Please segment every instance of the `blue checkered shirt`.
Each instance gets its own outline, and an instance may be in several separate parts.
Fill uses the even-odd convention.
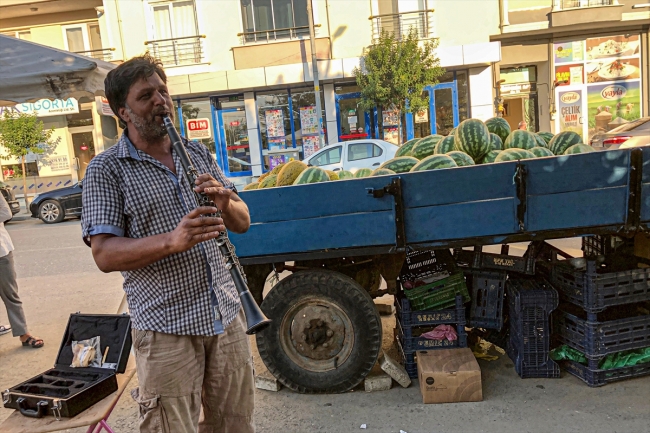
[[[176,154],[172,154],[178,176],[153,157],[135,147],[124,133],[118,143],[94,157],[88,166],[83,183],[82,237],[89,246],[91,235],[110,234],[121,237],[142,238],[173,231],[184,215],[197,206],[195,197]],[[209,336],[218,334],[233,321],[240,309],[240,299],[215,240],[198,244],[186,252],[174,254],[141,269],[122,272],[125,290],[134,328],[178,335],[200,335]],[[233,184],[226,178],[205,146],[182,138],[193,164],[199,173],[209,173],[226,187],[234,188]]]

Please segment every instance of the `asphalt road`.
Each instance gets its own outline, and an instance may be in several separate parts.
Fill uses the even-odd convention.
[[[256,394],[256,422],[259,432],[277,433],[292,432],[347,432],[362,431],[387,433],[404,431],[410,433],[437,432],[489,432],[510,433],[533,432],[650,432],[650,377],[611,384],[601,388],[589,388],[574,377],[564,374],[561,379],[521,379],[516,375],[511,361],[503,356],[495,362],[479,361],[482,371],[484,401],[479,403],[465,403],[438,405],[422,405],[417,381],[406,390],[396,385],[390,391],[365,393],[361,387],[351,392],[335,395],[299,395],[284,389],[277,393],[258,390]],[[69,314],[78,311],[90,313],[116,313],[122,297],[121,277],[118,273],[104,274],[95,267],[89,249],[81,241],[79,220],[71,220],[55,225],[46,225],[36,220],[19,218],[7,226],[16,246],[15,256],[21,296],[31,331],[46,341],[45,348],[38,350],[23,348],[16,339],[8,335],[0,336],[0,389],[5,389],[52,367]],[[116,432],[137,433],[137,409],[128,392],[138,384],[134,378],[108,422]],[[393,318],[384,316],[384,347],[391,354]],[[576,252],[579,246],[574,240],[558,242],[562,247]],[[10,415],[10,410],[0,409],[0,422]],[[7,323],[6,312],[0,307],[0,323]],[[518,244],[511,252],[523,251]],[[82,433],[86,429],[76,429],[70,431]],[[380,302],[391,302],[386,296]],[[359,428],[365,423],[368,429]]]

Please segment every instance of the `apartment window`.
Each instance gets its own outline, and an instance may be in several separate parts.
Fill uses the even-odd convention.
[[[240,0],[244,33],[244,40],[249,41],[267,41],[277,39],[285,39],[308,34],[307,0]]]
[[[583,7],[607,6],[614,4],[613,0],[561,0],[562,9],[578,8]]]
[[[31,41],[32,40],[31,36],[31,32],[28,30],[24,30],[26,31],[20,31],[2,32],[2,34],[20,39]]]
[[[91,57],[104,59],[103,49],[99,25],[98,23],[88,23],[86,24],[68,25],[61,27],[63,28],[65,48],[69,51]]]
[[[194,0],[177,1],[152,4],[153,22],[153,34],[154,40],[145,42],[152,55],[166,65],[179,65],[200,63],[202,59],[202,44],[200,39],[204,36],[199,35]]]

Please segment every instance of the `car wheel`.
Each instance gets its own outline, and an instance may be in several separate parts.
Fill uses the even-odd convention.
[[[59,202],[52,200],[45,200],[39,207],[39,217],[44,223],[49,224],[58,223],[62,221],[65,217],[65,213]]]

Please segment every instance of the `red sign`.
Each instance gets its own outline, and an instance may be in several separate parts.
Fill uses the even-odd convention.
[[[186,123],[187,123],[187,139],[202,139],[211,137],[211,132],[209,119],[205,118],[200,118],[198,119],[188,119]]]
[[[230,121],[230,126],[236,127],[240,125],[240,122],[238,121],[232,121],[231,123]]]

